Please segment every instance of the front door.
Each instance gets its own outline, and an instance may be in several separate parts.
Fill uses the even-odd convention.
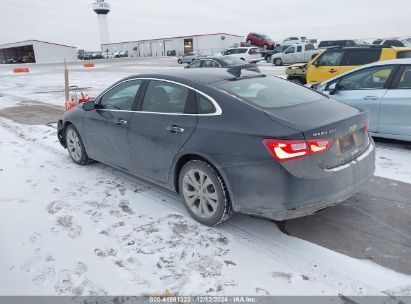
[[[92,158],[108,164],[124,168],[128,168],[131,162],[131,158],[128,143],[128,127],[131,120],[132,109],[135,102],[137,93],[143,80],[130,80],[119,84],[110,89],[102,96],[96,102],[97,109],[86,113],[85,120],[85,134],[87,145],[87,151]]]
[[[327,51],[320,55],[320,56],[313,64],[309,65],[307,72],[307,83],[318,83],[329,79],[338,75],[342,73],[342,67],[340,66],[343,58],[343,51]]]
[[[192,134],[197,124],[197,116],[187,113],[194,113],[195,101],[193,91],[184,86],[170,82],[157,80],[150,80],[144,96],[141,101],[136,112],[134,112],[129,127],[129,141],[133,164],[131,168],[138,174],[159,182],[167,182],[171,166],[175,156]]]
[[[333,97],[340,101],[359,108],[366,108],[369,112],[369,130],[372,132],[379,132],[380,103],[387,91],[388,85],[394,70],[394,66],[380,66],[363,69],[349,74],[341,78],[337,84],[337,92]]]
[[[398,135],[409,136],[411,137],[411,66],[405,66],[401,71],[397,79],[390,90],[389,89],[383,98],[380,109],[380,115],[379,130],[381,133]]]

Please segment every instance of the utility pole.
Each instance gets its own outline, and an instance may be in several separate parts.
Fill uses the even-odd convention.
[[[64,82],[65,98],[65,102],[68,102],[69,100],[69,77],[68,72],[66,58],[64,61]]]

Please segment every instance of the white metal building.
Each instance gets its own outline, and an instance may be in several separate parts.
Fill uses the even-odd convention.
[[[32,62],[39,63],[52,63],[63,62],[65,58],[68,61],[73,61],[77,60],[77,51],[76,47],[59,44],[36,40],[27,40],[24,41],[0,45],[0,63],[6,63],[12,60],[22,63],[28,63]]]
[[[242,36],[224,33],[216,33],[212,34],[208,34],[185,36],[154,39],[144,40],[113,43],[102,44],[101,48],[103,52],[107,51],[111,53],[127,51],[129,57],[153,57],[173,55],[181,55],[190,52],[198,52],[204,55],[213,55],[240,42],[244,37]]]

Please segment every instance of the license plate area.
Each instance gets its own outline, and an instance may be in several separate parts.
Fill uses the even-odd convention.
[[[339,142],[340,150],[341,154],[344,154],[354,149],[356,145],[355,146],[355,141],[354,137],[352,133],[351,133],[339,138]]]

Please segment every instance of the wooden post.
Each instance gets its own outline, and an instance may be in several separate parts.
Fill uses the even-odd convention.
[[[66,58],[64,61],[64,82],[65,98],[65,102],[69,101],[69,79],[67,65]]]

